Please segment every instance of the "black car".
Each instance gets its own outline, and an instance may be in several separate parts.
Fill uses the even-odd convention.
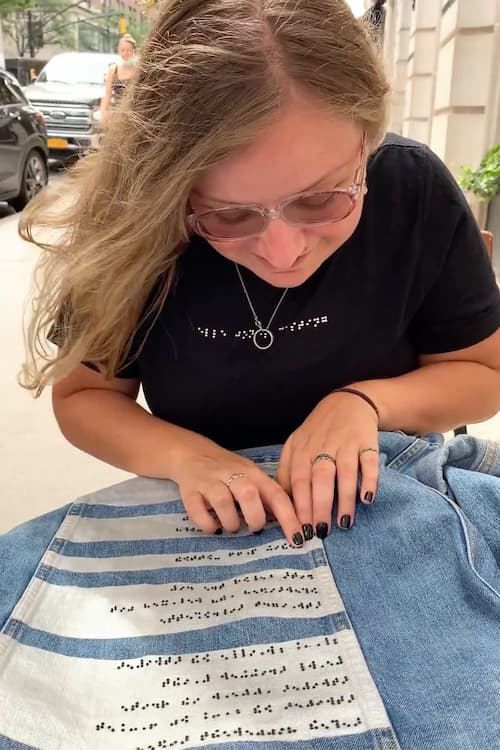
[[[23,93],[16,79],[4,70],[0,70],[0,201],[8,201],[17,210],[21,210],[26,204],[48,182],[48,155],[46,126],[42,114],[33,107]]]

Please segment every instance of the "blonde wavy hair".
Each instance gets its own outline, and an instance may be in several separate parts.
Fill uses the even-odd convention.
[[[185,218],[192,184],[199,174],[231,153],[236,147],[252,142],[261,129],[275,117],[292,86],[320,98],[335,114],[350,118],[362,127],[372,150],[380,143],[385,131],[388,86],[378,52],[368,29],[355,18],[344,0],[164,0],[157,20],[146,41],[129,91],[113,115],[101,149],[84,157],[70,173],[61,202],[54,203],[50,191],[37,197],[21,216],[20,236],[43,249],[35,272],[31,319],[26,332],[27,359],[19,376],[20,384],[40,394],[45,385],[61,380],[81,361],[91,362],[107,377],[112,377],[126,360],[133,335],[140,324],[152,325],[174,283],[177,262],[189,239]],[[50,330],[58,343],[57,352],[49,343]]]
[[[137,43],[135,39],[132,35],[126,33],[120,37],[119,42],[126,42],[130,44],[131,44],[134,49],[134,51],[137,47]]]

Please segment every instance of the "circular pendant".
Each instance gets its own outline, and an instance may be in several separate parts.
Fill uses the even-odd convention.
[[[268,329],[264,328],[260,328],[255,331],[253,338],[253,342],[256,347],[261,350],[265,350],[271,347],[274,341],[274,336],[272,332]]]

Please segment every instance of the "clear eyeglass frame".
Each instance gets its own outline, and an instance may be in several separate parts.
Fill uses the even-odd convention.
[[[346,188],[338,188],[328,191],[308,191],[292,195],[283,200],[275,207],[267,208],[258,204],[237,204],[229,205],[216,209],[211,209],[200,213],[192,212],[187,216],[187,220],[193,231],[209,239],[224,241],[238,241],[260,236],[265,232],[271,220],[279,219],[292,226],[319,226],[337,223],[347,218],[354,210],[361,194],[364,196],[367,192],[366,180],[365,143],[365,136],[363,132],[360,163],[356,171],[354,183]],[[349,210],[339,217],[319,220],[297,221],[286,216],[286,209],[295,201],[322,195],[346,195],[350,200]],[[251,211],[262,218],[262,223],[258,230],[247,234],[235,235],[229,237],[210,233],[203,225],[203,217],[210,216],[236,209]]]

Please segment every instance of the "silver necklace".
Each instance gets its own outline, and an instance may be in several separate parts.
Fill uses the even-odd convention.
[[[274,341],[274,335],[269,328],[289,288],[286,288],[280,298],[266,326],[263,326],[259,319],[253,306],[238,265],[235,263],[235,267],[249,306],[253,316],[257,328],[252,337],[255,347],[261,350],[266,350],[270,348]]]

